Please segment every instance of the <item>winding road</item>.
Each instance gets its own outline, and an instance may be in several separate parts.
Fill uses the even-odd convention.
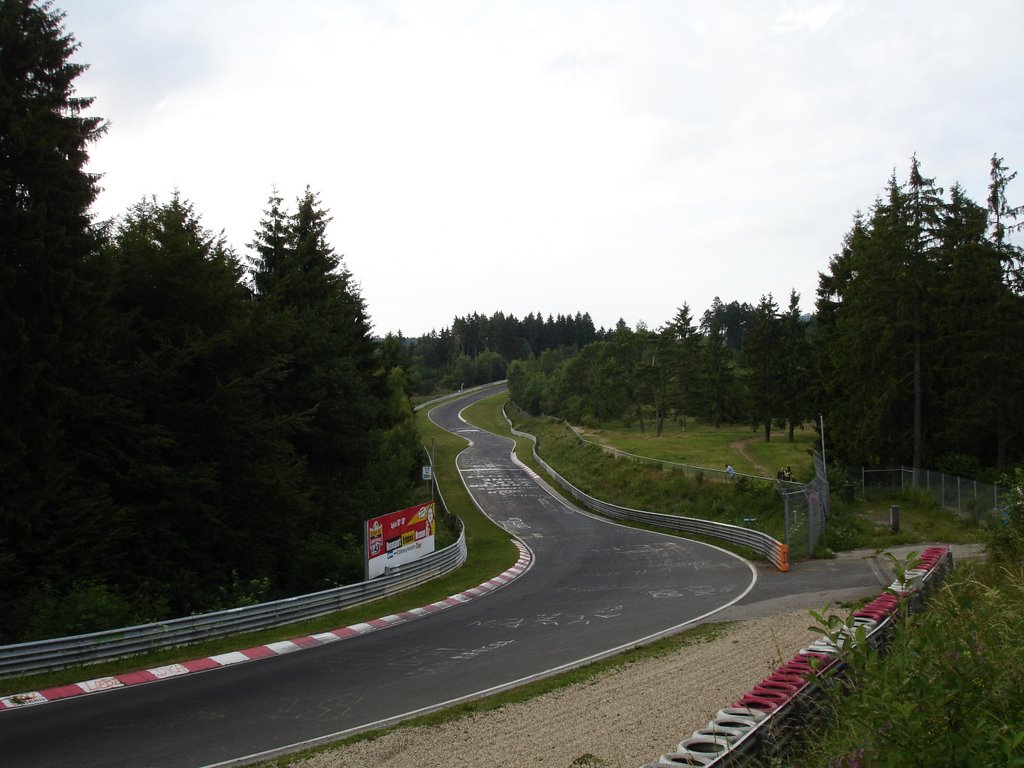
[[[749,562],[718,548],[678,538],[619,526],[570,507],[511,457],[513,442],[462,422],[459,411],[495,390],[486,390],[437,407],[430,413],[434,422],[472,442],[457,460],[460,472],[479,508],[533,551],[533,566],[516,580],[478,600],[381,631],[286,655],[137,686],[0,713],[0,748],[6,765],[43,766],[138,766],[184,768],[233,765],[333,739],[542,676],[674,631],[733,605],[754,588],[758,572]]]

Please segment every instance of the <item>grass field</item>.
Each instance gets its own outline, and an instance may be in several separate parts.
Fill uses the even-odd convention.
[[[818,434],[812,429],[798,430],[792,444],[781,431],[768,444],[748,427],[734,425],[717,428],[691,420],[685,432],[676,424],[667,427],[661,436],[632,427],[582,430],[584,440],[642,457],[711,468],[715,473],[669,472],[635,462],[618,460],[579,440],[568,425],[549,418],[526,421],[523,428],[542,437],[541,456],[570,482],[604,501],[651,511],[689,516],[752,527],[784,541],[782,502],[771,486],[753,481],[732,485],[713,481],[722,479],[721,468],[730,462],[740,474],[774,477],[777,470],[763,472],[764,467],[791,466],[796,480],[807,481],[813,474],[810,452],[818,446]],[[831,495],[831,517],[813,555],[824,558],[834,552],[856,549],[880,549],[923,542],[968,543],[982,541],[985,530],[969,520],[941,507],[926,493],[912,489],[889,497],[844,501],[837,492]],[[800,500],[792,502],[791,557],[801,559],[810,555],[801,519]],[[900,529],[894,533],[889,530],[889,508],[894,504],[900,507]]]
[[[609,426],[596,429],[584,429],[581,434],[585,439],[639,455],[683,464],[720,470],[730,463],[739,473],[774,478],[781,467],[790,466],[796,480],[807,481],[814,475],[810,451],[821,447],[818,432],[811,427],[796,430],[793,443],[788,442],[786,430],[773,431],[771,442],[765,442],[762,429],[753,430],[749,425],[723,425],[719,427],[691,418],[685,431],[677,422],[668,422],[659,437],[650,426],[642,433],[638,426],[628,427]]]

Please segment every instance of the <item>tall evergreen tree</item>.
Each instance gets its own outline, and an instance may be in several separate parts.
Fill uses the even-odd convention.
[[[908,185],[909,240],[909,261],[906,272],[909,279],[909,324],[912,337],[913,373],[913,403],[912,466],[917,470],[922,469],[925,447],[924,424],[925,377],[923,355],[931,319],[928,315],[929,292],[935,289],[937,266],[934,252],[943,203],[941,199],[942,189],[935,187],[934,179],[921,176],[919,160],[913,155]],[[915,472],[915,480],[919,477],[920,472]]]
[[[700,362],[700,338],[693,323],[693,319],[689,305],[685,302],[677,311],[667,327],[671,342],[670,348],[671,364],[674,368],[673,385],[669,393],[669,405],[675,412],[685,432],[687,425],[687,416],[694,413],[696,408],[696,396],[699,390]]]
[[[860,463],[910,463],[919,468],[967,452],[1000,466],[1006,463],[1007,448],[1017,431],[1009,414],[1020,393],[1016,347],[1021,319],[1020,304],[1011,288],[1013,257],[999,251],[1000,219],[1013,209],[1005,203],[1006,169],[994,162],[989,218],[992,239],[985,241],[986,214],[955,184],[946,203],[932,180],[923,176],[915,156],[906,185],[890,180],[885,198],[877,202],[869,218],[858,217],[842,251],[830,264],[832,273],[819,277],[817,333],[825,357],[821,366],[837,459]]]
[[[787,440],[793,443],[795,430],[810,413],[811,384],[809,374],[811,368],[810,355],[810,348],[806,338],[807,326],[800,313],[800,295],[792,289],[787,310],[780,319],[779,403],[781,415],[787,420]]]
[[[282,207],[283,201],[275,189],[268,200],[268,207],[249,247],[255,254],[253,261],[252,278],[255,290],[261,295],[276,294],[283,298],[284,292],[278,284],[287,277],[286,262],[289,254],[290,240],[290,224],[288,216]]]
[[[644,401],[641,381],[642,374],[638,376],[638,369],[642,363],[642,350],[641,335],[647,330],[641,326],[636,332],[620,318],[610,340],[610,348],[616,367],[621,373],[620,383],[622,383],[625,399],[629,404],[630,420],[635,418],[639,424],[641,432],[645,432],[646,426],[644,414]]]
[[[731,419],[734,414],[733,409],[735,381],[730,349],[726,345],[725,337],[721,319],[719,315],[713,313],[705,316],[706,320],[702,359],[704,406],[701,412],[717,427]]]
[[[650,405],[653,410],[656,436],[661,436],[664,428],[664,422],[669,405],[669,394],[675,383],[676,369],[672,363],[671,350],[672,344],[671,331],[664,328],[654,332],[641,327],[637,332],[637,340],[639,347],[640,359],[635,371],[637,392],[645,405]]]
[[[103,437],[118,450],[108,463],[112,492],[121,514],[117,525],[108,525],[104,537],[119,554],[109,578],[138,599],[163,600],[176,616],[220,604],[220,592],[235,579],[262,580],[279,587],[289,543],[288,520],[306,507],[302,470],[287,439],[289,424],[270,410],[267,397],[281,377],[263,327],[256,325],[249,292],[241,283],[242,267],[223,239],[205,230],[191,205],[176,195],[166,204],[145,200],[132,208],[114,233],[111,307],[122,319],[123,330],[114,353],[112,395],[119,404]]]
[[[1019,331],[1024,321],[1024,250],[1010,239],[1010,235],[1024,230],[1024,206],[1011,206],[1007,199],[1007,186],[1018,174],[1008,172],[1001,158],[994,154],[991,160],[988,211],[990,226],[989,244],[1002,266],[1003,278],[997,301],[992,305],[995,345],[990,338],[989,349],[1002,343],[1002,349],[993,356],[989,375],[993,381],[991,393],[995,402],[996,439],[995,444],[995,466],[1000,472],[1008,469],[1008,453],[1011,440],[1020,440],[1023,430],[1017,427],[1017,420],[1011,417],[1024,392],[1024,374],[1018,361],[1024,360],[1024,342]]]
[[[96,178],[85,171],[89,147],[105,131],[102,119],[86,115],[93,99],[75,96],[75,82],[86,66],[70,61],[78,46],[63,24],[64,14],[47,2],[41,4],[28,0],[6,0],[0,4],[0,403],[0,579],[0,628],[8,624],[8,610],[30,574],[39,575],[38,547],[54,521],[62,519],[77,502],[101,508],[106,505],[104,488],[71,488],[71,481],[90,460],[89,425],[97,416],[97,398],[88,388],[98,378],[95,365],[102,352],[94,332],[103,326],[101,307],[105,270],[89,210],[97,194]],[[63,542],[68,549],[75,545],[72,537]]]
[[[1006,192],[1007,186],[1017,176],[1016,172],[1011,172],[1004,166],[1003,159],[994,154],[990,162],[990,180],[988,202],[991,229],[990,240],[1001,258],[1008,285],[1018,293],[1024,293],[1024,251],[1010,240],[1010,235],[1024,228],[1024,222],[1020,221],[1024,214],[1024,206],[1012,206],[1007,202]]]
[[[1001,418],[1001,409],[1006,389],[1006,362],[1017,370],[1019,357],[1011,353],[1018,336],[1009,325],[1000,330],[1001,316],[1008,308],[1009,291],[1003,282],[1003,271],[998,252],[985,240],[986,211],[969,199],[959,185],[953,185],[945,212],[941,233],[943,260],[942,288],[933,297],[943,311],[936,314],[936,322],[941,323],[941,341],[935,348],[942,418],[937,422],[937,442],[946,447],[937,458],[939,463],[949,465],[951,454],[972,455],[978,463],[995,463],[1000,442],[995,433],[1013,420]]]
[[[841,292],[832,333],[824,339],[833,358],[830,370],[830,410],[833,433],[840,432],[850,453],[846,458],[867,463],[900,462],[921,466],[926,455],[925,400],[934,390],[933,364],[923,358],[929,348],[933,305],[928,298],[936,291],[939,277],[936,248],[937,194],[932,180],[922,177],[915,157],[909,185],[901,185],[893,173],[884,198],[877,201],[869,219],[847,239],[850,247],[839,272],[821,283]],[[828,330],[830,319],[821,327]]]
[[[833,435],[840,436],[838,459],[875,465],[892,462],[909,462],[912,403],[909,388],[912,378],[904,323],[894,316],[894,311],[905,304],[906,226],[904,193],[894,174],[887,187],[887,199],[878,200],[861,236],[854,232],[848,240],[853,247],[847,255],[850,280],[844,284],[833,284],[838,291],[834,330],[824,341],[832,358],[828,385],[829,417]]]
[[[772,422],[780,409],[781,401],[780,383],[782,374],[782,341],[779,321],[778,306],[771,295],[762,296],[754,311],[749,328],[745,336],[742,353],[742,357],[747,369],[753,415],[762,424],[765,443],[770,441]]]
[[[395,376],[379,367],[365,305],[352,276],[329,243],[325,231],[330,220],[315,194],[307,188],[294,214],[286,217],[275,194],[253,242],[253,278],[259,303],[272,307],[282,332],[283,379],[274,396],[279,414],[309,415],[305,428],[292,437],[295,449],[306,468],[312,487],[311,517],[298,523],[309,535],[305,546],[294,560],[291,576],[295,589],[354,579],[359,574],[344,571],[346,542],[359,536],[361,522],[370,515],[369,504],[401,505],[407,501],[412,478],[415,440],[396,415]],[[390,480],[390,496],[380,484],[380,469],[396,462],[379,463],[385,443],[396,451],[396,441],[405,440],[404,460],[410,465]]]

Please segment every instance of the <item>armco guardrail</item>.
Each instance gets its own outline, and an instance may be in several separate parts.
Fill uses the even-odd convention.
[[[447,401],[456,398],[480,391],[506,383],[507,379],[502,379],[497,381],[472,387],[471,388],[447,394],[417,405],[412,408],[415,412]]]
[[[20,644],[0,646],[0,677],[44,671],[104,660],[124,657],[157,649],[181,646],[209,639],[273,627],[318,617],[396,594],[454,570],[464,563],[468,554],[464,530],[459,520],[459,535],[456,543],[414,562],[394,569],[378,578],[306,595],[292,597],[256,605],[136,626]]]
[[[545,462],[538,453],[536,436],[515,429],[503,409],[506,421],[513,434],[529,439],[533,444],[533,456],[549,474],[575,499],[587,508],[609,517],[719,539],[732,544],[745,547],[763,555],[781,571],[789,571],[788,547],[767,534],[740,526],[699,519],[633,509],[612,504],[595,498],[576,488]]]
[[[823,687],[848,674],[845,652],[860,640],[859,627],[864,629],[863,640],[873,647],[885,646],[894,625],[903,612],[912,613],[919,610],[927,597],[953,568],[952,554],[946,547],[930,547],[920,555],[916,567],[907,571],[903,582],[895,581],[885,593],[852,614],[853,628],[845,627],[832,638],[826,635],[808,645],[732,704],[719,710],[710,722],[679,742],[674,751],[662,755],[654,762],[644,764],[641,768],[671,768],[675,766],[701,766],[705,768],[754,768],[778,761],[785,763],[797,744],[813,736],[812,727],[821,721],[825,692]]]

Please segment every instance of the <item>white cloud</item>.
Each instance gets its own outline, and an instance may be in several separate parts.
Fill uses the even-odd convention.
[[[781,33],[799,33],[812,34],[818,32],[832,21],[841,13],[844,5],[840,2],[816,2],[812,3],[802,3],[796,7],[786,7],[773,23],[772,30]]]
[[[903,176],[913,151],[945,187],[958,179],[976,200],[984,201],[988,158],[997,150],[1012,168],[1024,165],[1022,113],[1013,78],[1024,63],[1013,36],[1024,17],[1024,5],[986,0],[964,8],[951,2],[795,3],[523,2],[298,2],[66,0],[69,28],[82,43],[81,60],[92,64],[79,90],[98,97],[94,110],[114,124],[92,153],[92,169],[106,174],[100,212],[112,216],[145,194],[180,192],[243,252],[273,185],[291,201],[309,184],[335,216],[328,235],[361,284],[377,329],[416,334],[448,325],[455,315],[502,310],[514,314],[589,311],[599,325],[611,326],[619,317],[657,327],[687,301],[698,316],[715,295],[749,302],[770,291],[782,302],[795,287],[809,310],[818,273],[839,246],[857,208],[868,208],[894,168]]]

